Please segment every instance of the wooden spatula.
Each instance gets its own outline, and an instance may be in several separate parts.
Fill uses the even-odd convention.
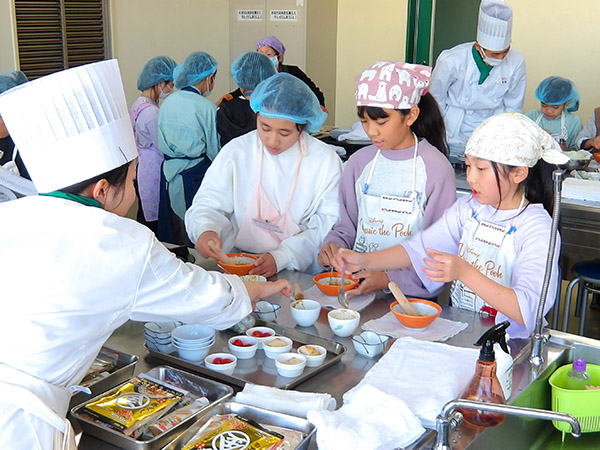
[[[235,261],[224,253],[223,250],[218,248],[213,240],[209,240],[207,243],[208,247],[214,252],[218,255],[220,261],[225,262],[223,263],[234,265]]]
[[[395,282],[389,282],[388,286],[393,295],[400,305],[404,310],[406,314],[414,316],[420,316],[419,312],[413,307],[399,288]]]

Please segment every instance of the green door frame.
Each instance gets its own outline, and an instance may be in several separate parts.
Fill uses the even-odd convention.
[[[415,63],[430,65],[431,31],[432,27],[433,7],[434,0],[408,0],[407,25],[406,48],[406,62]]]

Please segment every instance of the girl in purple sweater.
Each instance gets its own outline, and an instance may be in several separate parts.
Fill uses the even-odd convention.
[[[340,184],[340,219],[326,237],[317,259],[321,265],[328,266],[339,248],[350,248],[362,253],[382,250],[395,246],[435,222],[456,199],[455,179],[453,170],[446,157],[447,152],[444,123],[437,103],[427,91],[431,71],[430,67],[404,63],[378,62],[358,76],[356,94],[359,117],[373,144],[353,154],[345,165]],[[390,281],[394,281],[408,295],[415,297],[433,297],[439,292],[428,292],[412,267],[388,271],[366,270],[355,275],[363,281],[358,288],[348,292],[349,297],[385,289]]]

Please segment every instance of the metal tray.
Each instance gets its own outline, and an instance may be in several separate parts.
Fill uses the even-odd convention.
[[[300,444],[296,447],[296,450],[306,450],[316,429],[312,424],[305,419],[298,417],[259,408],[234,402],[223,402],[205,411],[189,429],[163,449],[166,450],[182,450],[195,434],[210,418],[216,414],[223,414],[234,413],[246,418],[260,423],[266,426],[273,425],[299,431],[303,433],[304,437]]]
[[[168,354],[146,348],[155,357],[186,368],[234,386],[243,387],[247,382],[276,387],[282,389],[290,389],[294,387],[340,361],[347,348],[340,343],[302,332],[298,330],[279,326],[275,323],[256,320],[256,326],[264,326],[272,328],[276,334],[288,337],[293,341],[293,351],[304,344],[314,344],[323,346],[327,351],[326,359],[320,367],[306,367],[300,376],[293,378],[280,376],[277,371],[274,359],[267,358],[262,349],[258,349],[254,358],[243,360],[238,359],[237,365],[233,374],[229,375],[213,371],[205,367],[203,362],[190,362],[179,357],[176,351]],[[224,352],[229,352],[228,343],[229,338],[236,335],[233,331],[225,330],[216,332],[216,340],[211,349],[211,353]]]
[[[69,409],[88,400],[92,397],[96,396],[120,384],[129,379],[133,376],[138,359],[138,356],[111,349],[103,346],[99,353],[106,352],[112,352],[118,355],[117,363],[108,376],[86,386],[91,390],[91,395],[84,392],[79,392],[73,395],[70,400]]]
[[[197,395],[202,395],[208,398],[211,403],[204,408],[189,417],[171,429],[147,441],[137,440],[84,418],[80,414],[87,403],[97,400],[123,385],[124,383],[90,400],[71,409],[71,416],[77,420],[84,432],[124,449],[137,450],[154,450],[162,448],[181,434],[196,421],[197,416],[203,415],[205,411],[214,407],[216,403],[229,399],[233,394],[233,389],[226,385],[168,366],[160,366],[149,370],[147,374],[160,380],[181,380],[183,383],[176,383],[191,393]]]

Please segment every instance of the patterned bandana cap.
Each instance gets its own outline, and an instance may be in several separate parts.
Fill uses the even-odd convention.
[[[357,90],[356,94],[357,106],[369,106],[393,109],[408,109],[419,104],[421,98],[427,91],[430,81],[432,67],[421,65],[397,62],[379,61],[368,69],[363,71],[356,79]]]
[[[534,122],[522,114],[516,113],[503,113],[491,117],[482,122],[473,132],[467,143],[465,154],[507,165],[521,167],[533,167],[540,158],[551,164],[566,164],[570,158],[562,152],[557,142],[545,131]]]

